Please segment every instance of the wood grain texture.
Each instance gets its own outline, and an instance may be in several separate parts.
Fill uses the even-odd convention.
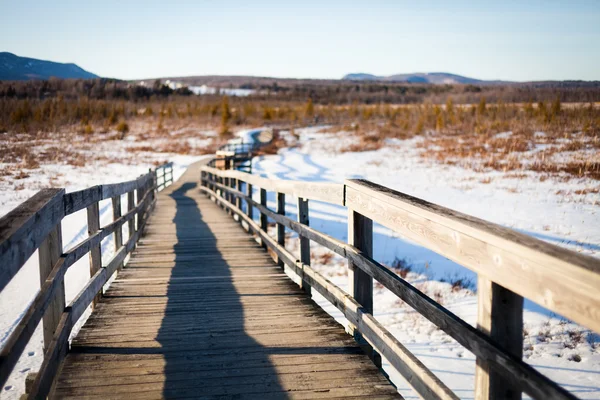
[[[488,222],[447,209],[366,181],[347,180],[345,205],[414,241],[466,267],[496,283],[561,315],[571,319],[599,333],[600,331],[600,262],[596,259],[567,250]]]
[[[307,199],[301,198],[297,198],[297,213],[298,223],[305,226],[309,226],[309,204]],[[299,259],[302,265],[311,265],[310,246],[310,241],[307,237],[300,236],[299,251]],[[302,287],[310,296],[310,285],[306,280],[302,279]]]
[[[198,190],[197,176],[192,169],[180,180],[159,193],[156,207],[130,260],[120,272],[74,340],[52,394],[56,398],[118,398],[129,399],[208,396],[231,398],[328,398],[333,397],[400,398],[395,389],[379,372],[356,344],[332,318],[314,304],[283,272],[241,226]],[[240,209],[232,205],[243,218],[248,218]],[[72,310],[81,309],[81,305],[71,304]],[[260,229],[258,224],[252,222],[254,229]]]
[[[522,359],[523,351],[523,298],[516,294],[494,283],[483,277],[479,277],[477,286],[478,306],[478,316],[477,329],[488,335],[506,351],[517,359]],[[521,393],[515,386],[510,379],[506,379],[492,368],[484,359],[477,359],[476,363],[475,386],[475,399],[480,400],[498,400],[502,399],[511,400],[521,400]]]
[[[100,223],[99,204],[100,203],[96,202],[87,207],[87,214],[88,236],[92,236],[100,232]],[[90,277],[93,277],[96,273],[102,266],[101,249],[101,245],[99,242],[98,245],[93,246],[90,250],[89,255],[89,260]]]
[[[112,198],[113,222],[117,221],[121,218],[122,214],[121,203],[121,194]],[[119,228],[115,228],[114,235],[114,242],[115,252],[117,252],[123,243],[123,231],[122,226],[117,227]]]
[[[285,215],[285,193],[277,193],[276,196],[277,203],[276,204],[276,210],[277,214],[281,215]],[[277,229],[276,233],[277,243],[281,246],[285,248],[285,227],[283,224],[277,223]],[[280,267],[284,266],[283,260],[282,260],[277,257],[276,262]],[[241,209],[241,197],[236,197],[237,201],[236,206]]]
[[[43,287],[47,279],[52,273],[55,266],[63,252],[61,223],[59,222],[53,230],[48,235],[40,247],[38,252],[39,258],[40,287]],[[65,295],[64,280],[61,282],[56,282],[56,287],[53,294],[54,298],[48,307],[43,319],[43,331],[44,349],[48,348],[65,307]]]
[[[6,286],[27,260],[39,247],[49,233],[64,216],[64,210],[63,201],[64,189],[42,189],[34,196],[18,206],[0,219],[0,291]]]
[[[239,179],[245,182],[264,189],[268,191],[284,193],[299,198],[304,198],[310,200],[317,200],[339,205],[343,205],[344,195],[344,188],[342,184],[283,180],[270,179],[235,170],[221,170],[207,166],[202,168],[203,171],[209,172],[218,177],[227,177]]]

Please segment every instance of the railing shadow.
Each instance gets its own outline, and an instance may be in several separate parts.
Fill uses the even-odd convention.
[[[163,319],[156,339],[161,345],[160,352],[165,356],[163,397],[168,398],[183,396],[234,396],[243,392],[263,392],[280,393],[280,398],[287,398],[277,379],[277,374],[270,362],[268,350],[246,333],[244,323],[244,311],[240,296],[234,287],[229,263],[223,257],[217,246],[217,240],[196,202],[189,194],[198,189],[196,183],[185,183],[169,195],[177,203],[174,221],[178,243],[173,248],[175,257],[167,291],[167,301]]]

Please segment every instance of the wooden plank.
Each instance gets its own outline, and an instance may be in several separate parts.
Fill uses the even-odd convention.
[[[68,338],[72,328],[72,322],[69,308],[68,307],[62,315],[51,344],[44,354],[44,359],[31,389],[31,392],[27,393],[27,398],[31,400],[38,399],[44,399],[49,395],[55,375],[68,350]]]
[[[285,215],[285,193],[276,193],[277,201],[276,212],[280,215]],[[277,222],[277,231],[276,233],[277,243],[281,246],[285,248],[285,226]],[[277,256],[276,263],[281,267],[285,266],[282,260]],[[240,197],[237,197],[238,201],[242,201]],[[240,208],[240,205],[236,204],[237,207]]]
[[[131,191],[127,193],[127,208],[129,212],[135,208],[135,191]],[[135,218],[135,217],[130,220],[129,221],[128,225],[129,237],[131,237],[135,232],[136,223]]]
[[[600,331],[600,262],[596,259],[573,252],[496,225],[412,197],[369,182],[346,180],[346,205],[351,208],[414,241],[468,268],[492,281],[561,315],[577,322],[599,333]]]
[[[373,257],[373,221],[349,208],[348,211],[348,243],[359,250],[367,257]],[[366,313],[373,314],[373,278],[361,269],[356,267],[350,259],[348,262],[348,291],[355,300],[362,306]],[[365,351],[370,357],[374,363],[378,368],[382,367],[382,361],[380,356],[363,338],[360,331],[353,325],[349,325],[350,332],[358,343],[364,346]]]
[[[0,354],[0,386],[4,386],[12,371],[46,311],[58,289],[63,286],[64,275],[67,269],[73,262],[74,257],[70,258],[65,258],[61,257],[51,272],[33,301],[24,313],[22,318],[6,340]]]
[[[130,181],[113,184],[106,184],[102,185],[102,199],[114,198],[134,190],[149,183],[152,178],[152,173],[148,173],[143,175],[139,178]]]
[[[121,218],[122,214],[121,205],[121,194],[112,198],[113,222],[117,221]],[[123,233],[122,226],[120,226],[114,230],[114,241],[115,253],[119,250],[122,245],[123,241]],[[121,265],[119,269],[123,266]]]
[[[523,349],[523,298],[516,294],[494,283],[483,277],[478,278],[478,329],[493,339],[506,351],[517,359],[522,359]],[[500,399],[514,400],[521,399],[521,392],[515,388],[511,380],[504,378],[490,367],[484,359],[478,358],[476,362],[475,387],[475,396],[477,400]]]
[[[91,236],[97,234],[100,230],[99,202],[96,202],[87,207],[87,215],[88,235]],[[101,244],[99,243],[98,245],[94,246],[90,249],[89,255],[90,273],[90,277],[93,277],[96,273],[102,266],[101,251]],[[99,298],[98,298],[93,302],[92,307],[93,307]]]
[[[60,221],[49,234],[41,245],[38,252],[39,256],[40,287],[43,287],[46,281],[53,271],[55,265],[58,261],[63,251],[61,224]],[[43,318],[43,336],[44,350],[46,350],[52,340],[56,327],[57,327],[65,307],[65,295],[64,280],[61,279],[61,282],[57,282],[54,292],[54,299],[49,306]]]
[[[248,200],[251,200],[253,195],[253,185],[247,182],[246,183],[246,197],[247,215],[251,221],[252,219],[253,221],[253,206],[251,202]],[[214,184],[213,186],[213,191],[214,189]]]
[[[64,189],[44,189],[18,206],[0,219],[0,291],[6,286],[27,260],[38,248],[49,233],[64,216],[64,207],[63,203]]]
[[[309,211],[308,200],[303,198],[298,198],[297,203],[297,213],[298,223],[303,224],[301,225],[309,226]],[[304,265],[310,266],[311,262],[310,253],[310,241],[305,237],[300,236],[300,240],[299,253],[300,262]],[[306,292],[309,296],[311,290],[308,282],[303,279],[302,282],[302,287]]]
[[[219,177],[224,177],[240,179],[255,186],[263,188],[268,191],[279,192],[287,194],[296,197],[301,197],[310,200],[317,200],[339,205],[344,205],[344,185],[340,184],[313,182],[282,180],[270,179],[235,170],[220,170],[209,167],[202,167],[203,171],[210,172]]]
[[[64,201],[65,215],[69,215],[73,213],[86,208],[102,199],[102,186],[94,186],[89,188],[78,191],[68,193],[64,195]]]
[[[266,214],[262,213],[260,213],[260,227],[262,231],[267,232],[268,226],[268,219]],[[267,201],[267,193],[266,189],[262,188],[259,189],[260,199],[260,204],[266,207]],[[263,247],[267,248],[266,247],[266,246],[263,242]]]

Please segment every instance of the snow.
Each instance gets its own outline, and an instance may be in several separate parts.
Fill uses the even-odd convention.
[[[327,133],[324,127],[297,129],[299,147],[282,149],[277,155],[259,157],[253,164],[253,172],[269,178],[341,183],[346,178],[364,178],[391,188],[464,213],[485,219],[584,254],[600,258],[600,212],[598,194],[575,194],[584,189],[597,188],[597,181],[582,179],[541,179],[537,173],[525,171],[519,177],[498,171],[474,172],[455,166],[439,165],[420,156],[419,138],[407,140],[388,140],[385,147],[377,151],[354,153],[340,153],[353,139],[349,132]],[[580,398],[600,398],[600,371],[599,336],[527,300],[524,315],[524,360]],[[375,285],[375,316],[410,350],[462,398],[473,398],[475,357],[384,288]],[[390,266],[398,259],[412,268],[406,277],[411,283],[473,326],[477,319],[476,274],[453,262],[408,240],[386,228],[374,224],[374,258]],[[310,202],[310,222],[312,226],[341,240],[347,240],[347,212],[345,208],[317,202]],[[312,263],[317,270],[345,290],[347,286],[345,261],[320,246],[312,244]],[[387,364],[386,369],[405,398],[418,398],[401,376]],[[345,319],[335,307],[316,294],[319,304],[343,323]],[[294,199],[286,199],[286,212],[295,215]],[[275,207],[275,198],[270,196],[268,206]],[[297,243],[292,238],[291,245],[295,250]],[[461,279],[461,285],[453,287]]]
[[[244,97],[252,94],[256,91],[252,89],[226,88],[222,88],[210,87],[206,85],[200,86],[189,86],[188,89],[197,95],[214,94],[219,94],[223,95],[232,96]]]

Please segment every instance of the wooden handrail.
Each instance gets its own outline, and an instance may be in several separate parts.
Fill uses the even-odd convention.
[[[22,318],[10,334],[0,353],[0,386],[4,385],[39,323],[44,318],[44,360],[28,398],[43,398],[48,394],[56,371],[56,366],[62,359],[68,347],[67,340],[72,328],[115,271],[122,265],[125,258],[134,248],[142,233],[148,216],[156,201],[156,192],[173,183],[173,167],[170,163],[158,167],[134,180],[122,183],[96,186],[83,190],[65,194],[64,189],[44,189],[0,219],[0,291],[6,286],[36,249],[40,248],[40,272],[42,283],[39,293],[25,311]],[[98,264],[85,288],[67,308],[64,304],[64,277],[69,267],[85,255],[98,249],[102,241],[111,234],[115,234],[115,243],[119,244],[112,259],[104,266]],[[67,251],[63,250],[61,240],[48,241],[52,235],[60,237],[60,225],[64,216],[88,208],[88,220],[97,221],[98,226],[90,229],[89,237]],[[128,211],[122,216],[120,209],[113,212],[113,222],[101,227],[98,222],[98,201],[110,199],[120,207],[120,197],[125,194],[128,199]],[[129,222],[129,239],[122,244],[122,227]],[[162,176],[162,183],[158,183],[157,175]],[[138,223],[135,227],[136,215]]]
[[[554,311],[596,331],[600,331],[600,263],[596,259],[581,255],[494,224],[450,210],[363,180],[347,180],[343,185],[319,184],[324,190],[308,198],[346,206],[350,212],[383,225],[479,273],[480,284],[490,281],[490,289],[480,288],[479,301],[483,306],[476,329],[415,288],[388,268],[378,263],[358,247],[342,242],[282,214],[266,207],[266,203],[253,201],[249,188],[274,191],[277,197],[287,194],[303,197],[312,183],[262,178],[241,172],[203,167],[201,171],[202,190],[244,222],[277,256],[311,286],[323,278],[306,264],[296,259],[247,215],[254,208],[277,224],[297,232],[300,238],[311,240],[343,256],[370,279],[376,280],[477,356],[476,382],[477,398],[520,398],[521,390],[539,399],[553,398],[570,399],[574,396],[521,360],[522,338],[522,296],[529,298]],[[391,351],[389,339],[394,337],[384,328],[368,329],[347,315],[348,320],[375,349],[381,352],[424,398],[444,398],[447,388],[435,382],[426,368],[406,361],[417,358],[397,346]],[[316,287],[317,291],[339,308],[345,301],[336,294],[339,289],[326,280],[327,284]],[[360,305],[362,314],[372,318],[369,304],[373,295],[368,293],[365,298],[350,297]],[[237,189],[220,183],[225,177],[236,179]],[[369,286],[369,282],[355,278],[353,284]],[[241,211],[240,200],[246,203],[246,215]],[[401,351],[404,361],[398,357],[397,351]],[[244,194],[241,182],[247,186]],[[500,336],[497,331],[509,332]]]

